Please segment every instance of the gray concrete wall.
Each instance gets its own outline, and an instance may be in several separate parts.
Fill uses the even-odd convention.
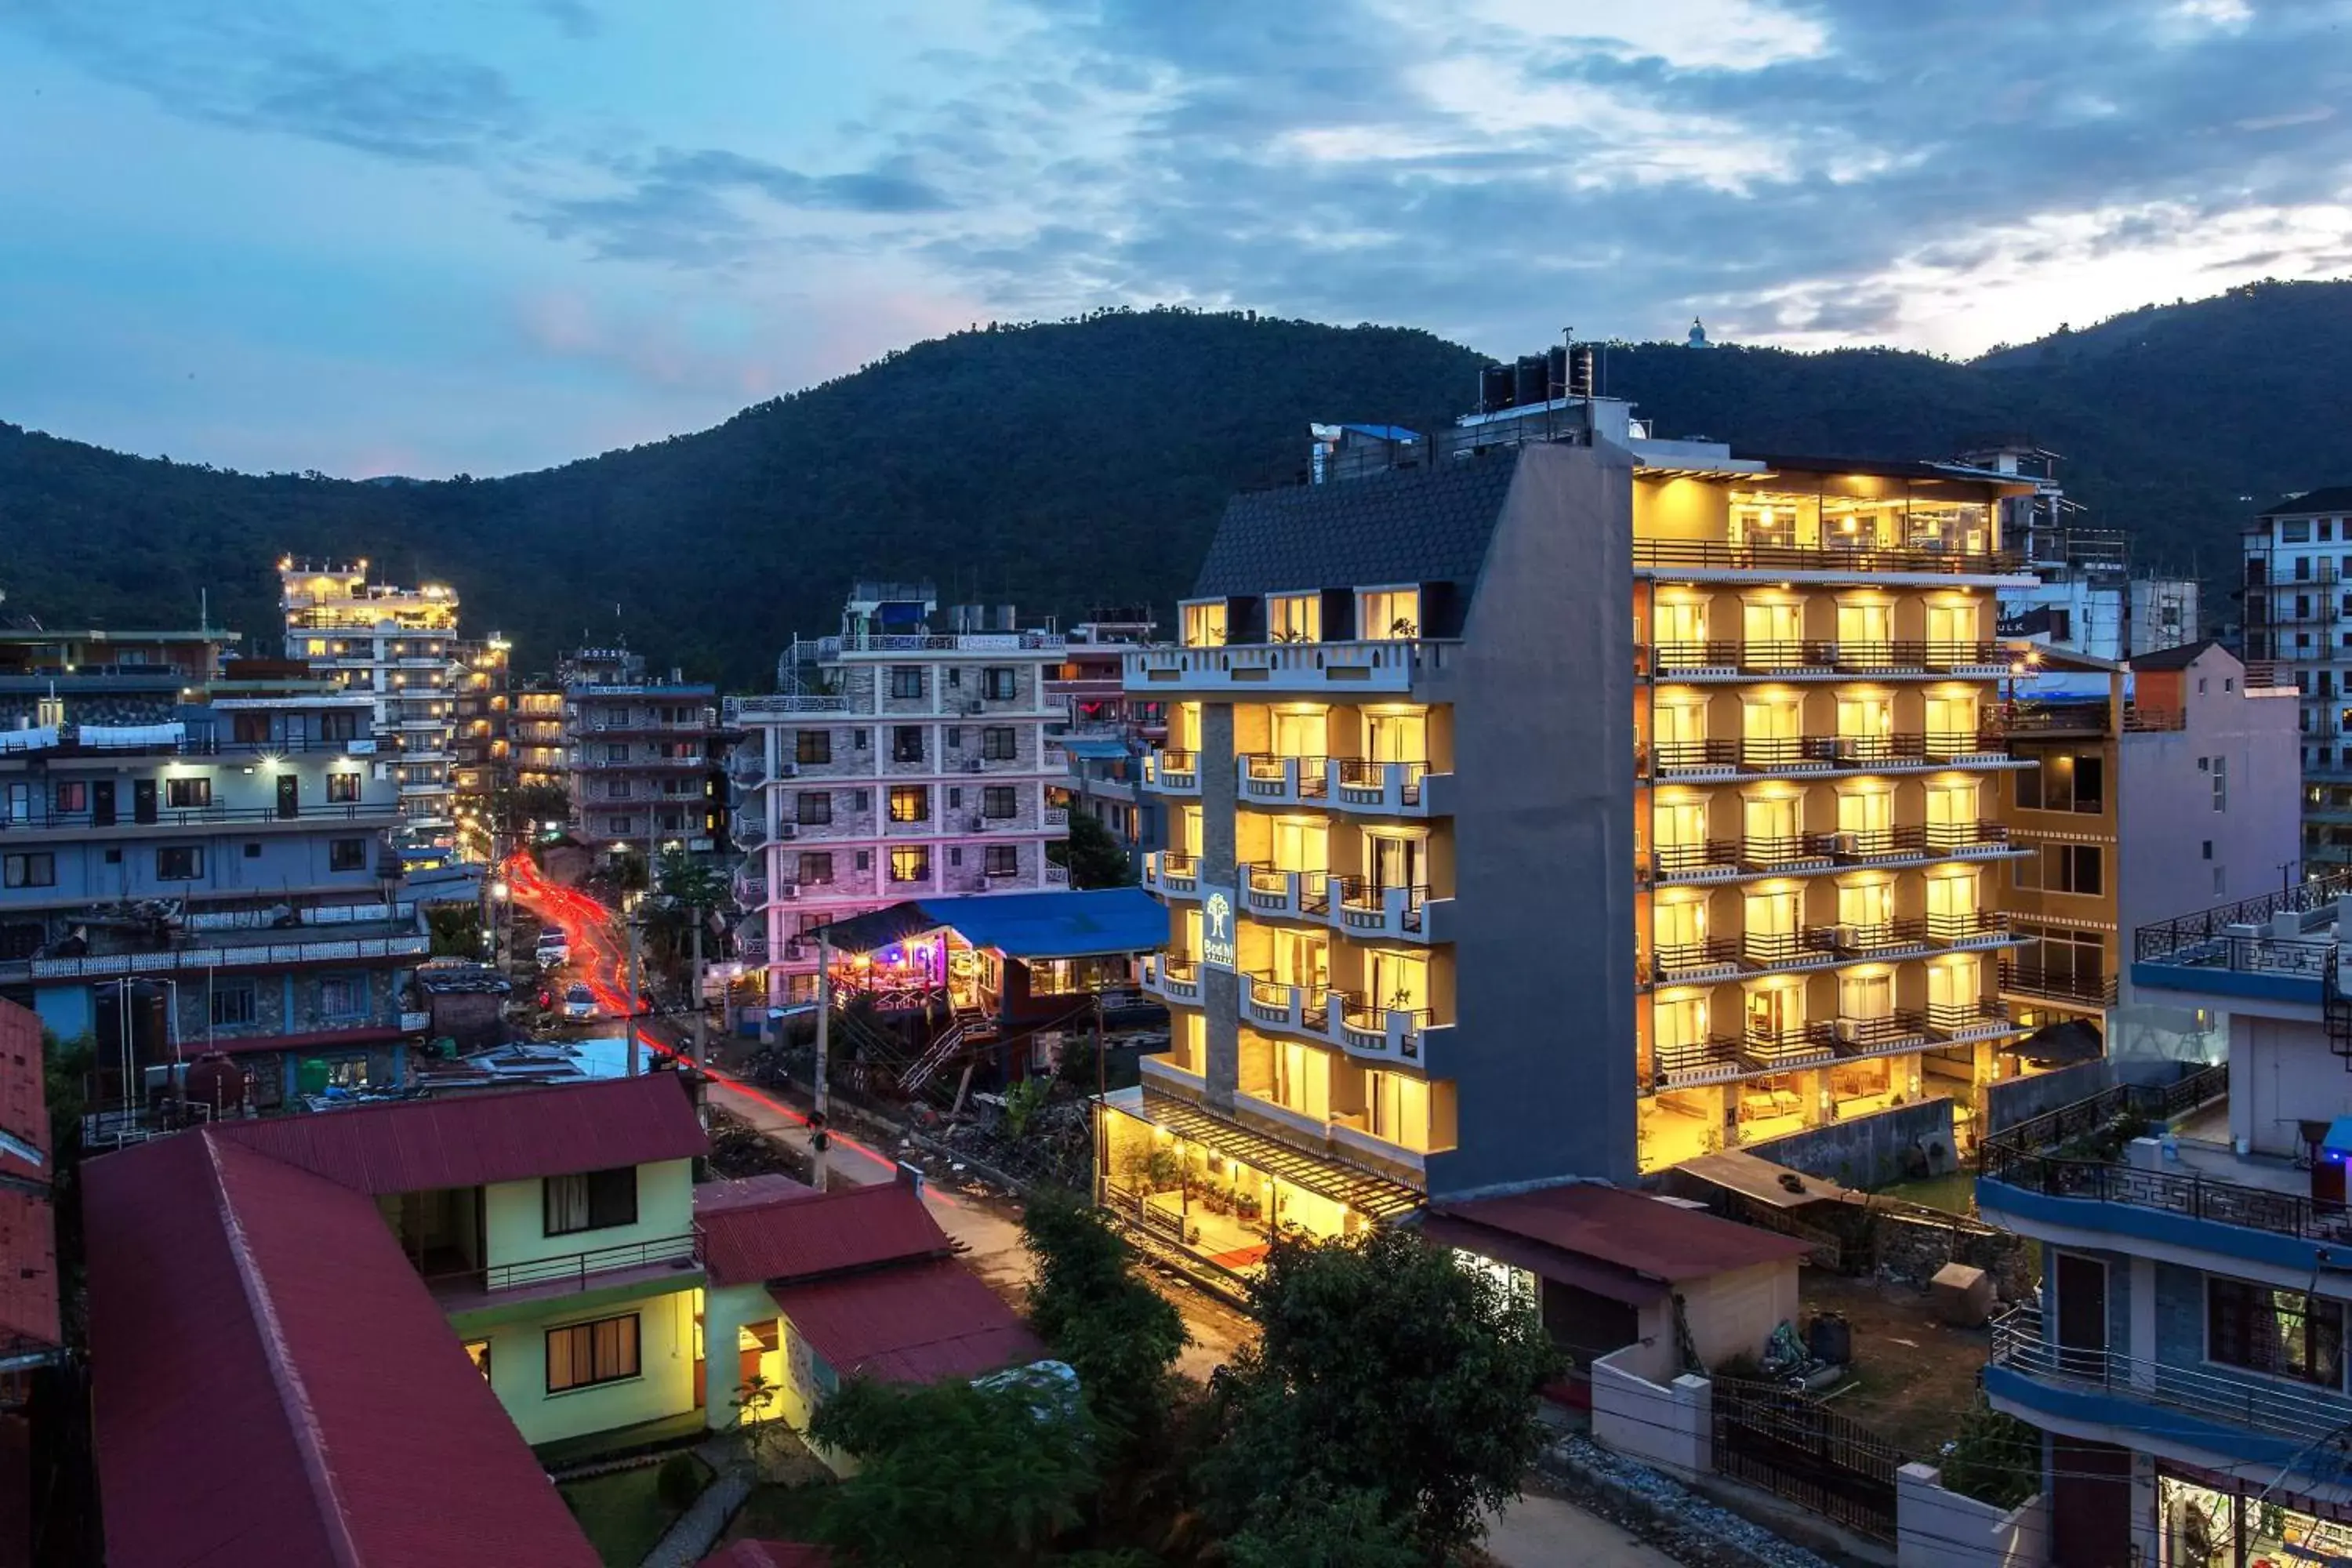
[[[1457,1149],[1427,1160],[1429,1190],[1438,1197],[1584,1176],[1630,1182],[1635,1174],[1635,1078],[1631,504],[1632,458],[1619,447],[1525,447],[1466,619],[1464,649],[1440,699],[1453,701],[1458,793],[1454,822],[1456,849]],[[1203,752],[1203,786],[1219,766]]]
[[[1849,1186],[1867,1188],[1903,1179],[1905,1152],[1916,1147],[1927,1152],[1934,1169],[1945,1173],[1954,1169],[1955,1151],[1950,1099],[1936,1098],[1866,1116],[1832,1123],[1750,1146],[1748,1151],[1763,1159]]]
[[[2121,739],[2122,836],[2118,910],[2126,979],[2132,932],[2139,926],[2273,890],[2282,885],[2281,867],[2301,859],[2301,783],[2297,704],[2294,698],[2245,695],[2242,666],[2224,650],[2210,649],[2188,669],[2183,679],[2186,728],[2179,731],[2125,734]],[[2224,757],[2229,785],[2225,810],[2213,807],[2211,763]],[[2213,873],[2218,867],[2223,875],[2217,892]]]
[[[1986,1086],[1988,1131],[1995,1133],[2073,1102],[2095,1096],[2116,1082],[2113,1063],[2103,1058],[2027,1078],[2012,1079]]]
[[[1202,790],[1202,831],[1198,885],[1203,899],[1215,888],[1232,893],[1236,881],[1234,815],[1237,796],[1233,706],[1229,701],[1202,701],[1201,732],[1197,748]],[[1204,1094],[1212,1105],[1231,1115],[1239,1079],[1239,979],[1234,973],[1203,964],[1202,970],[1205,1059]]]

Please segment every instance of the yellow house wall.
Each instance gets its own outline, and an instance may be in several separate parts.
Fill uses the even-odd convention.
[[[491,1267],[562,1257],[614,1247],[686,1237],[692,1231],[691,1162],[681,1159],[638,1166],[637,1222],[632,1225],[549,1236],[544,1233],[544,1183],[539,1180],[495,1184],[484,1188],[487,1264]]]
[[[491,1342],[491,1386],[527,1442],[535,1445],[580,1436],[681,1414],[693,1409],[694,1315],[700,1292],[690,1289],[583,1310],[573,1300],[551,1300],[545,1314],[505,1322],[466,1337]],[[563,1326],[630,1313],[640,1316],[639,1374],[632,1379],[550,1394],[546,1376],[546,1334]]]

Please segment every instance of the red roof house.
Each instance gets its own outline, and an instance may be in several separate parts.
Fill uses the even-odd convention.
[[[45,1095],[41,1025],[36,1013],[0,1000],[0,1374],[21,1373],[55,1357],[61,1342],[50,1163],[51,1142]],[[29,1423],[18,1403],[26,1385],[20,1376],[0,1375],[0,1568],[31,1560],[32,1498],[46,1488],[36,1480],[37,1470],[58,1461],[54,1454],[39,1455]]]

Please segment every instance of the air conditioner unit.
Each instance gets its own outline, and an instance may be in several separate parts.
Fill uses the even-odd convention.
[[[1861,1034],[1861,1020],[1841,1017],[1833,1020],[1832,1033],[1834,1040],[1841,1045],[1858,1045]]]
[[[963,711],[969,716],[979,716],[985,712],[984,702],[977,698],[966,701]]]
[[[1859,834],[1852,831],[1842,831],[1831,835],[1831,847],[1832,853],[1852,855],[1859,852]]]
[[[976,757],[967,760],[964,765],[967,772],[976,773],[983,772],[983,760]]]
[[[797,778],[799,765],[796,761],[784,761],[777,763],[774,770],[774,776],[781,778]]]
[[[970,818],[967,831],[973,833],[979,833],[984,831],[986,827],[986,821],[982,816],[976,815]]]
[[[1859,758],[1861,751],[1859,738],[1840,736],[1831,740],[1831,754],[1834,759],[1842,761],[1853,761]]]
[[[788,840],[797,838],[797,824],[788,822],[780,824],[776,831],[778,838]]]
[[[1860,929],[1857,925],[1842,923],[1833,927],[1833,942],[1836,949],[1851,951],[1860,946]]]
[[[777,887],[776,893],[779,900],[788,901],[796,900],[800,895],[800,888],[795,884],[783,884]]]

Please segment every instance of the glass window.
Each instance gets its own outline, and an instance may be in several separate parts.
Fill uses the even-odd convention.
[[[174,808],[199,808],[212,805],[212,781],[208,778],[174,778],[166,780],[166,805]]]
[[[209,1003],[209,1019],[214,1026],[234,1026],[254,1024],[257,1016],[257,1000],[255,982],[247,980],[216,980],[212,986]]]
[[[330,804],[353,804],[360,801],[362,794],[362,775],[355,772],[336,772],[328,774],[326,780],[326,798]]]
[[[1360,595],[1360,635],[1369,640],[1411,639],[1422,635],[1419,588],[1366,590]]]
[[[342,1019],[360,1017],[367,1012],[368,988],[364,976],[346,975],[330,975],[321,978],[320,984],[320,1011],[325,1017]]]
[[[159,880],[194,880],[203,877],[204,858],[201,847],[167,847],[156,850],[156,876]]]
[[[55,886],[54,852],[31,852],[7,855],[0,858],[0,883],[8,888],[32,888]]]
[[[487,1383],[492,1382],[491,1342],[486,1339],[465,1342],[464,1348],[467,1353]]]
[[[990,785],[982,790],[982,814],[986,818],[1007,819],[1016,816],[1016,791],[1010,785]]]
[[[930,873],[929,847],[924,846],[907,846],[891,849],[889,863],[889,878],[891,881],[903,883],[929,881]]]
[[[982,757],[990,761],[1012,761],[1017,758],[1017,733],[1014,728],[1008,726],[992,726],[982,729]]]
[[[893,726],[892,734],[892,758],[895,763],[919,763],[924,759],[925,752],[923,727],[915,725]]]
[[[339,872],[362,870],[367,867],[367,840],[363,838],[339,838],[330,841],[330,870]]]
[[[555,1236],[635,1224],[638,1215],[637,1170],[632,1165],[547,1178],[543,1184],[543,1234]]]
[[[2212,809],[2217,812],[2226,812],[2228,802],[2227,772],[2227,757],[2218,755],[2213,758],[2210,772]]]
[[[79,813],[87,809],[87,783],[80,781],[60,781],[55,784],[55,808],[61,813]]]
[[[929,790],[923,786],[894,786],[889,790],[887,806],[889,819],[894,822],[911,823],[928,821],[929,815]]]
[[[795,733],[795,761],[802,765],[821,765],[830,763],[832,754],[832,737],[830,730],[801,730]]]
[[[919,699],[923,694],[923,671],[920,666],[894,666],[890,672],[890,696],[895,699]]]
[[[2339,1386],[2342,1380],[2343,1305],[2339,1302],[2244,1281],[2210,1276],[2207,1280],[2207,1360],[2330,1387]]]
[[[1017,846],[991,844],[984,847],[984,871],[990,878],[1016,876],[1020,870]]]
[[[1320,595],[1316,594],[1270,595],[1265,602],[1269,640],[1278,644],[1320,641]]]
[[[635,1313],[549,1330],[546,1336],[547,1387],[551,1394],[576,1388],[634,1378],[639,1374],[640,1318]]]
[[[832,819],[832,794],[828,791],[801,792],[796,797],[796,822],[803,826],[828,826]]]
[[[1210,603],[1189,605],[1182,606],[1183,645],[1189,647],[1223,647],[1227,641],[1227,607],[1222,600]]]
[[[1017,696],[1017,671],[1010,667],[989,667],[982,670],[984,698],[994,700],[1012,700]]]
[[[832,853],[803,851],[798,858],[797,879],[802,885],[830,885],[834,879],[834,861]]]

